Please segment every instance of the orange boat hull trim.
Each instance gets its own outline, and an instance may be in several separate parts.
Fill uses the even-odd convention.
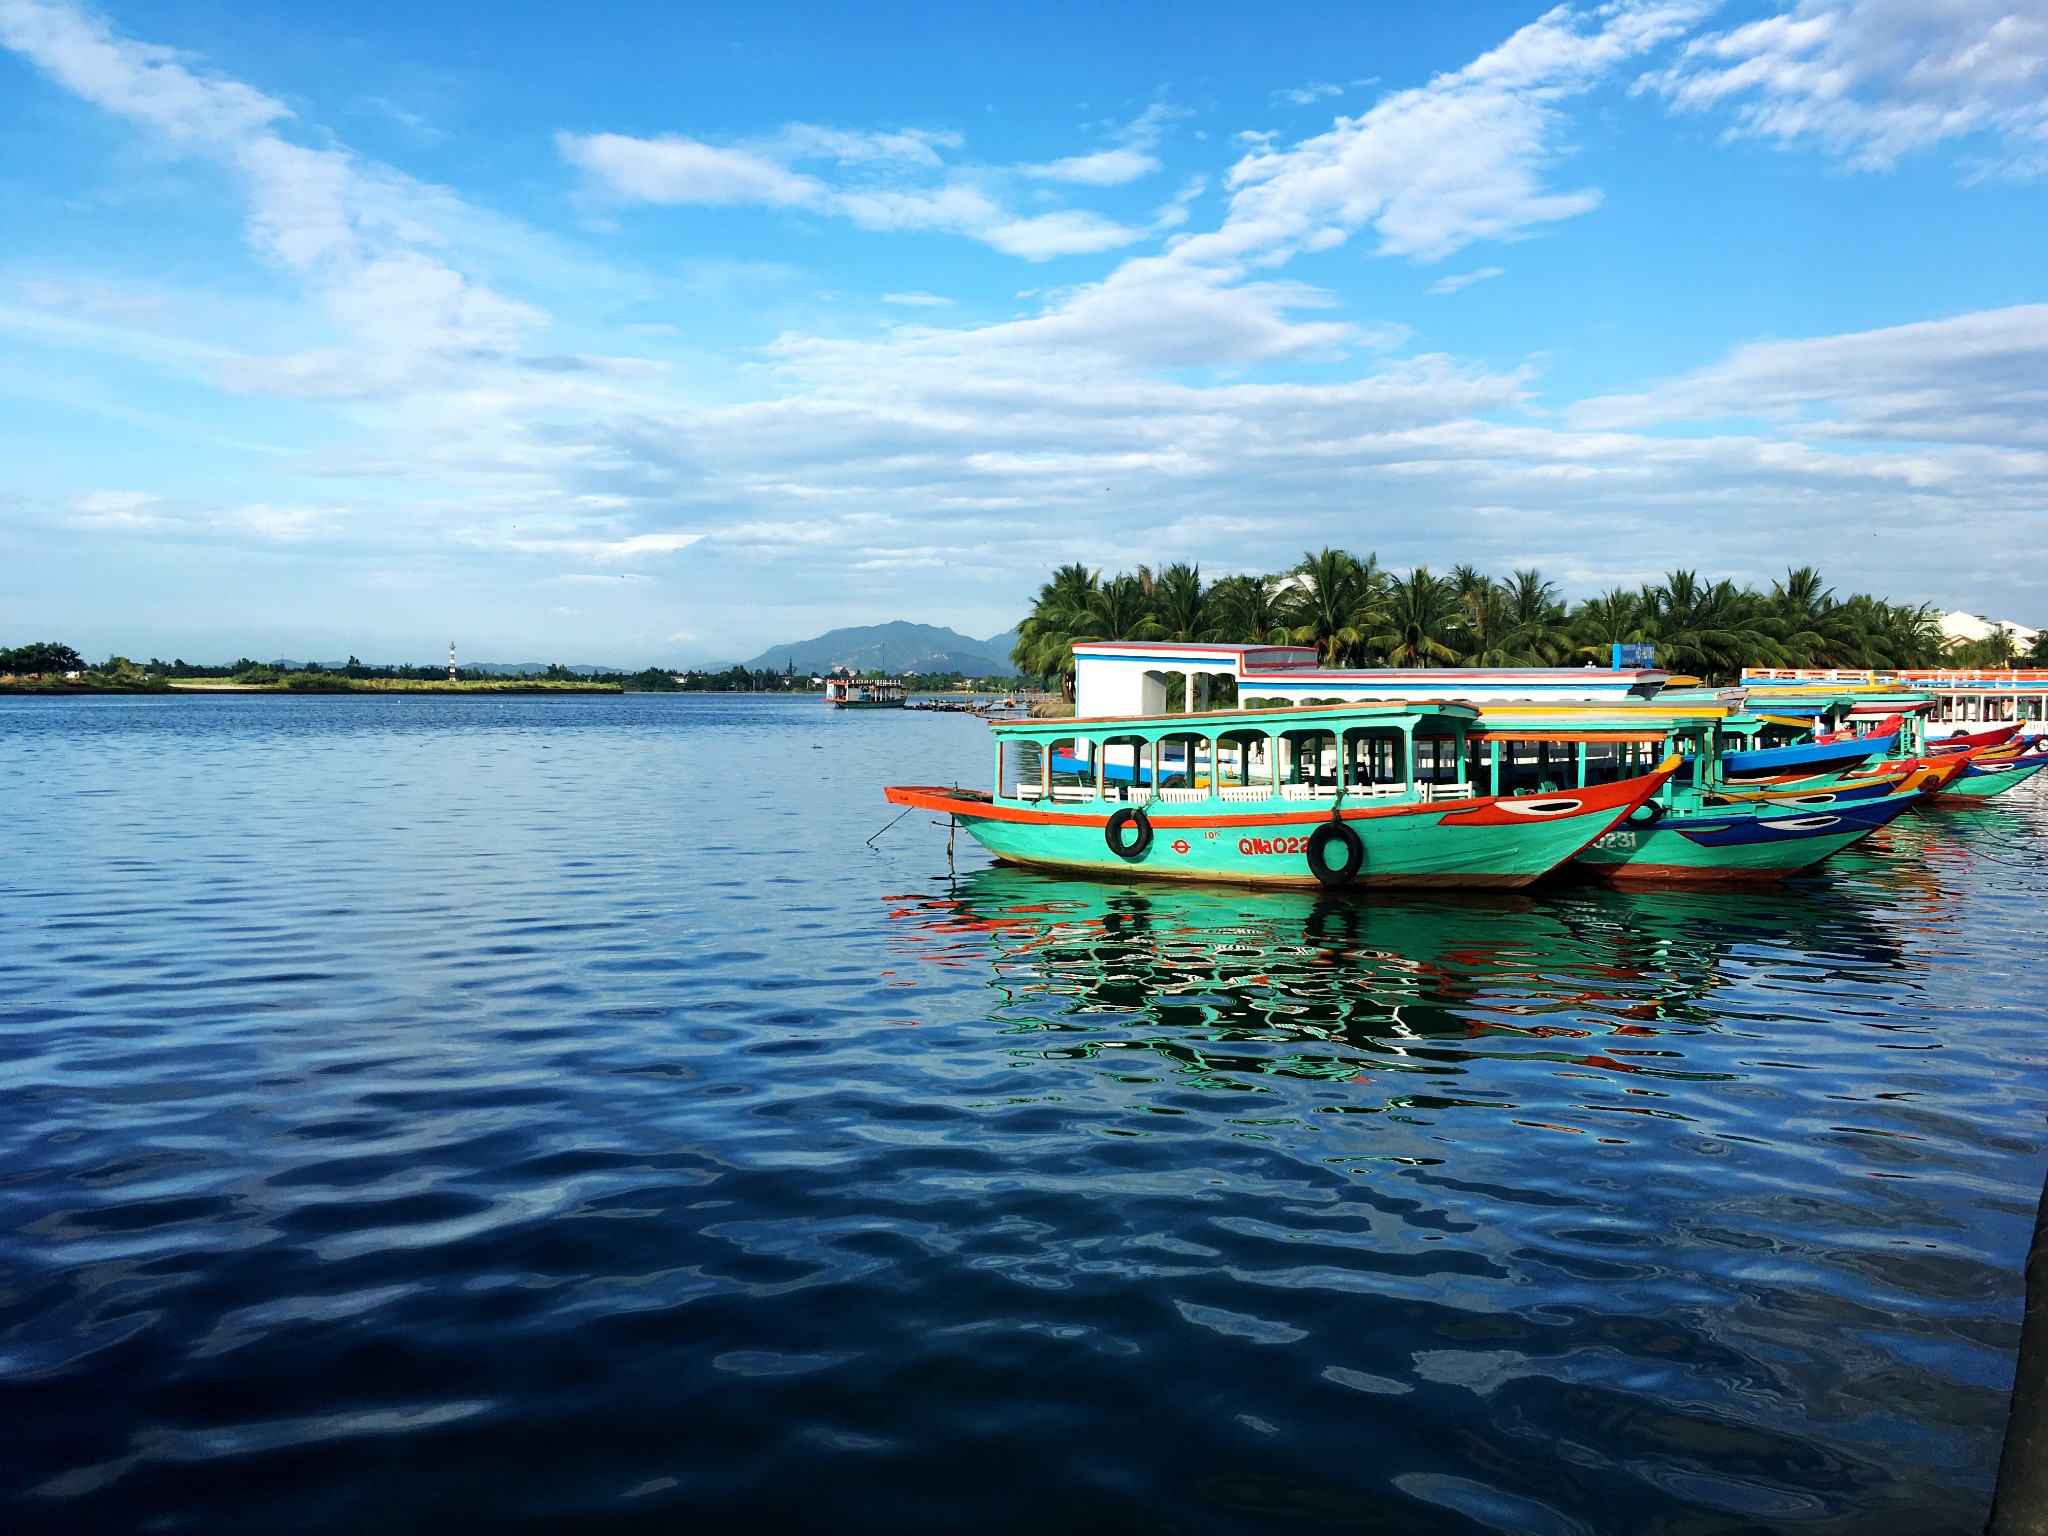
[[[1095,799],[1041,806],[999,803],[984,793],[931,786],[889,787],[888,800],[952,816],[1000,861],[1042,869],[1271,886],[1355,885],[1368,888],[1501,889],[1525,886],[1566,862],[1649,800],[1677,766],[1673,758],[1654,773],[1610,784],[1526,797],[1484,797],[1386,804],[1269,799],[1237,804],[1212,797],[1189,803]]]

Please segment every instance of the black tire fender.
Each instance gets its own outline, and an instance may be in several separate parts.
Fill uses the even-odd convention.
[[[1641,827],[1652,826],[1663,819],[1665,812],[1664,806],[1655,800],[1650,800],[1633,810],[1625,820],[1625,825]]]
[[[1311,872],[1322,886],[1333,889],[1348,885],[1356,877],[1364,865],[1365,850],[1359,835],[1340,819],[1320,824],[1308,840],[1305,852]],[[1333,866],[1328,858],[1334,844],[1341,853],[1341,861]]]
[[[1105,841],[1112,852],[1124,859],[1134,861],[1143,857],[1153,843],[1154,831],[1151,823],[1143,808],[1125,807],[1113,813],[1108,819],[1104,828]],[[1135,837],[1127,840],[1125,834],[1127,828],[1135,828]]]

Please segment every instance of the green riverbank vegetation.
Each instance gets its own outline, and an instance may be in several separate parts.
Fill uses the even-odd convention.
[[[509,675],[460,668],[452,681],[446,667],[367,666],[352,658],[340,668],[287,662],[261,663],[245,658],[232,664],[212,666],[154,659],[144,663],[116,655],[99,664],[87,663],[73,647],[53,641],[0,650],[0,692],[56,694],[134,693],[160,694],[181,691],[290,693],[411,692],[620,692],[626,684],[615,676],[584,676],[565,668],[549,667],[545,673]]]
[[[1205,584],[1198,567],[1184,562],[1104,576],[1080,564],[1063,565],[1044,583],[1012,654],[1020,670],[1072,696],[1072,645],[1078,641],[1148,640],[1314,645],[1326,665],[1360,667],[1604,666],[1615,643],[1655,645],[1659,666],[1717,682],[1734,680],[1744,666],[1894,668],[2048,665],[2048,641],[2020,653],[2004,630],[1971,645],[1945,646],[1933,605],[1903,606],[1861,593],[1839,598],[1812,567],[1795,568],[1765,590],[1676,570],[1657,583],[1613,590],[1570,604],[1537,568],[1498,578],[1465,564],[1438,575],[1427,567],[1388,572],[1373,557],[1325,547],[1280,573],[1227,576]]]
[[[653,667],[632,671],[572,668],[558,664],[519,672],[458,667],[452,681],[446,666],[368,665],[352,656],[342,665],[242,659],[227,664],[192,664],[181,659],[140,662],[116,655],[99,664],[87,663],[75,648],[58,642],[39,642],[0,651],[0,693],[88,694],[198,691],[326,694],[367,692],[524,693],[708,692],[761,694],[821,692],[822,684],[807,674],[735,666],[718,670],[696,669],[679,672]],[[1022,685],[1017,678],[969,678],[957,673],[907,675],[899,680],[914,693],[1015,693]]]

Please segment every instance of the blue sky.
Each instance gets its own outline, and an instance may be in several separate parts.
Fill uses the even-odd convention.
[[[0,3],[0,643],[63,637],[92,654],[430,657],[453,635],[473,659],[724,660],[837,625],[908,617],[989,635],[1015,622],[1050,565],[1198,559],[1208,574],[1279,567],[1331,542],[1401,565],[1540,566],[1575,597],[1686,565],[1757,581],[1811,561],[1839,586],[2042,622],[2048,605],[2048,12],[2009,0],[1651,0],[1603,5],[589,5]]]

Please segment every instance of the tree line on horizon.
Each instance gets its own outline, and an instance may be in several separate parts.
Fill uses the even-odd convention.
[[[367,682],[439,682],[449,677],[445,664],[365,664],[353,655],[338,665],[282,660],[262,662],[244,656],[231,663],[211,664],[154,658],[142,663],[116,654],[97,664],[87,662],[73,646],[57,642],[37,642],[13,648],[0,647],[0,678],[60,679],[77,674],[97,689],[110,687],[122,691],[163,691],[172,680],[224,681],[304,692],[346,692],[351,684]],[[606,684],[627,692],[816,693],[809,672],[748,668],[740,663],[724,669],[691,668],[682,672],[656,666],[629,672],[597,667],[583,672],[554,662],[544,669],[513,672],[457,667],[455,681],[479,684],[525,682]],[[956,672],[907,674],[900,681],[915,691],[954,691],[1003,680],[975,680]]]
[[[1011,656],[1020,671],[1073,692],[1073,643],[1093,641],[1174,641],[1313,646],[1328,666],[1372,667],[1605,665],[1615,644],[1655,645],[1658,667],[1729,682],[1745,667],[1925,668],[2048,665],[2048,630],[2023,654],[2002,628],[1980,643],[1946,646],[1934,605],[1905,606],[1860,593],[1839,599],[1814,567],[1797,567],[1765,591],[1681,569],[1637,588],[1620,587],[1570,605],[1537,568],[1501,580],[1464,563],[1439,576],[1426,567],[1389,572],[1375,558],[1326,547],[1279,574],[1228,576],[1205,584],[1198,565],[1182,562],[1105,576],[1077,562],[1062,566],[1042,585]]]
[[[280,660],[265,662],[244,656],[226,664],[190,663],[181,658],[140,662],[116,654],[99,664],[87,663],[73,646],[56,642],[37,642],[13,648],[0,648],[0,677],[49,678],[79,674],[96,682],[131,688],[162,687],[172,680],[225,681],[258,686],[282,686],[305,692],[342,691],[355,682],[439,682],[450,677],[446,664],[366,664],[353,655],[338,665]],[[656,666],[629,673],[601,668],[584,672],[554,662],[543,669],[508,673],[492,669],[457,667],[453,680],[471,683],[513,682],[590,683],[613,684],[627,691],[777,692],[790,690],[795,680],[779,672],[734,667],[719,671],[693,670],[680,674]]]

